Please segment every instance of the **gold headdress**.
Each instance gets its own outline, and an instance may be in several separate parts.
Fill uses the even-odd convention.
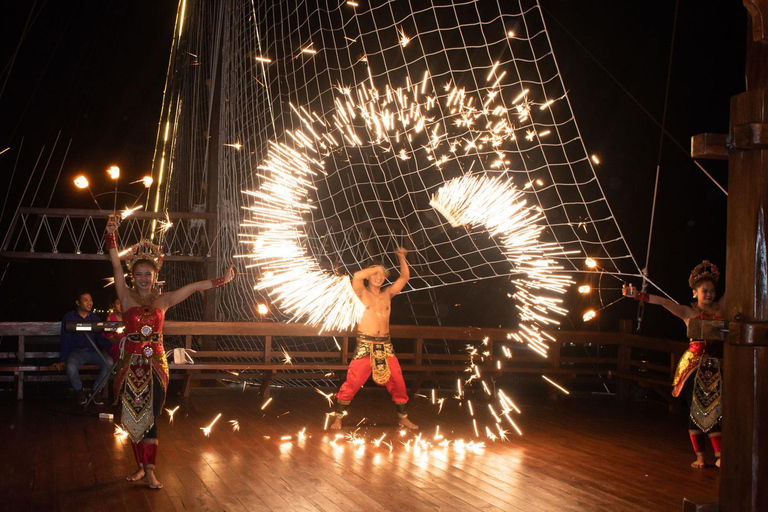
[[[153,243],[147,239],[143,239],[132,246],[126,256],[126,264],[130,272],[136,263],[142,261],[148,261],[153,265],[156,271],[159,271],[162,265],[164,257],[160,246]]]
[[[712,281],[716,284],[718,281],[720,276],[720,272],[717,266],[713,264],[708,260],[704,260],[692,270],[689,279],[689,287],[694,288],[697,283],[703,279],[708,279]]]

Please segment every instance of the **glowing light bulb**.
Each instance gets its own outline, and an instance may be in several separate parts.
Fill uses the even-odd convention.
[[[77,177],[74,181],[75,186],[81,189],[86,189],[89,185],[89,183],[87,179],[84,175],[82,175]]]

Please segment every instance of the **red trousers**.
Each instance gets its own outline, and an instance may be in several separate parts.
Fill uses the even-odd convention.
[[[346,380],[341,387],[336,396],[339,403],[345,404],[349,404],[355,395],[372,374],[370,356],[366,356],[352,361],[349,366]],[[404,404],[408,402],[408,396],[401,369],[397,357],[389,357],[387,360],[390,371],[390,378],[385,386],[396,404]]]

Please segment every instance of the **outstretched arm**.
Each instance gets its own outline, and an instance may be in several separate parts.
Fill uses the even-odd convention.
[[[400,264],[400,274],[398,278],[388,289],[391,297],[393,296],[401,291],[407,283],[410,277],[410,271],[408,266],[406,256],[408,251],[402,247],[397,249],[396,253]]]
[[[127,289],[122,265],[118,254],[116,242],[116,234],[119,223],[119,216],[111,214],[108,219],[106,232],[104,236],[109,256],[112,266],[116,293],[121,302],[124,302],[127,294]]]
[[[636,300],[662,306],[674,315],[683,320],[687,324],[689,319],[695,317],[698,313],[691,307],[678,304],[673,301],[661,296],[644,293],[639,291],[631,284],[622,286],[622,292],[624,296],[636,299]]]
[[[231,281],[234,277],[234,269],[231,265],[221,277],[216,278],[212,280],[204,280],[188,284],[174,291],[162,294],[157,300],[159,306],[163,309],[167,309],[181,302],[196,292],[203,291],[221,286]]]

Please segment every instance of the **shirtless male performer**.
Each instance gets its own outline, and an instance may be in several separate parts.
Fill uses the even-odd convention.
[[[383,266],[375,265],[354,273],[352,284],[354,290],[365,306],[365,312],[357,327],[357,346],[355,355],[349,366],[346,380],[337,393],[335,416],[331,429],[341,429],[345,410],[355,395],[372,374],[375,383],[386,387],[396,405],[399,425],[410,429],[419,429],[416,425],[408,419],[406,406],[408,397],[401,369],[390,340],[389,327],[392,297],[402,290],[408,281],[410,274],[406,259],[407,249],[399,248],[396,253],[400,264],[400,275],[392,285],[384,289],[380,288],[389,274]],[[368,281],[367,287],[364,280]]]

